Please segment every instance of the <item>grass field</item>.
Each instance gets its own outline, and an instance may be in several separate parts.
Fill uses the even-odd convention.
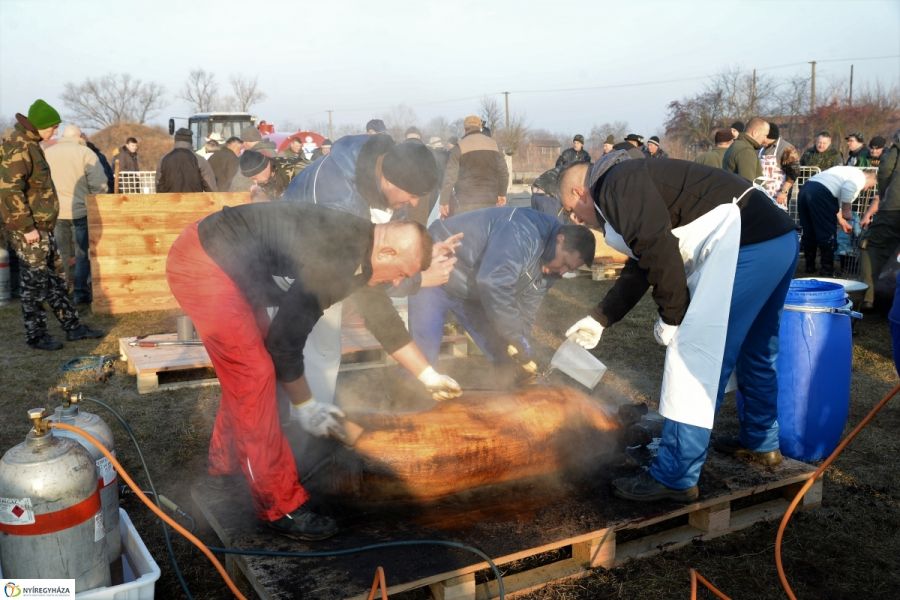
[[[62,351],[50,353],[31,350],[25,345],[17,302],[0,308],[0,378],[2,422],[0,445],[2,452],[23,439],[29,427],[25,410],[45,404],[47,388],[63,383],[76,386],[88,397],[96,397],[119,409],[137,433],[158,488],[189,512],[197,514],[190,501],[189,486],[205,473],[206,449],[218,401],[217,386],[138,396],[134,376],[127,375],[124,364],[117,363],[112,378],[99,382],[94,371],[62,372],[63,363],[83,355],[118,355],[118,337],[175,331],[174,313],[136,313],[115,317],[86,315],[85,322],[110,331],[103,340],[68,343]],[[791,582],[800,599],[900,598],[900,470],[897,459],[900,448],[900,399],[889,405],[825,475],[823,507],[795,516],[784,542],[785,565]],[[577,580],[549,586],[527,597],[538,599],[649,599],[687,597],[689,590],[688,568],[693,567],[735,599],[767,599],[783,597],[774,566],[773,551],[777,523],[767,523],[709,542],[704,542]],[[664,352],[652,337],[653,305],[647,296],[627,318],[606,332],[596,353],[610,369],[593,395],[656,405]],[[850,426],[854,425],[896,382],[886,318],[868,315],[855,334]],[[544,302],[535,332],[538,356],[547,361],[568,325],[583,316],[609,285],[583,277],[561,281]],[[156,520],[132,495],[121,500],[163,572],[156,588],[156,598],[179,598],[183,595],[171,568]],[[175,539],[175,553],[196,598],[223,598],[228,592],[204,557],[181,539]],[[115,431],[119,458],[138,481],[145,482],[136,454],[124,433],[103,410],[84,407],[102,415]],[[717,431],[736,431],[736,422],[729,398],[716,424]],[[453,375],[465,370],[464,359],[445,365]],[[210,544],[217,541],[201,523],[197,533]],[[51,333],[62,336],[57,323],[51,323]]]

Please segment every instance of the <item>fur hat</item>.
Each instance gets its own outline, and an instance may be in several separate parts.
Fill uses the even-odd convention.
[[[258,142],[262,141],[262,137],[258,129],[254,126],[250,125],[242,129],[240,137],[243,142]]]
[[[731,129],[735,129],[736,130],[740,133],[744,131],[745,127],[744,123],[740,121],[734,121],[730,126]]]
[[[192,141],[192,133],[190,129],[186,128],[179,128],[174,135],[174,140],[177,142],[181,141],[191,143]]]
[[[610,134],[605,138],[604,144],[614,145],[616,144],[614,135]]]
[[[482,126],[482,120],[479,116],[475,115],[470,115],[465,117],[463,124],[466,131],[475,130],[480,130]]]
[[[262,172],[269,165],[270,158],[259,152],[252,150],[245,150],[240,157],[239,164],[242,175],[249,178]]]
[[[643,137],[640,135],[634,133],[630,133],[624,138],[626,142],[627,141],[634,141],[638,143],[638,145],[644,144],[643,143]]]
[[[874,136],[869,143],[869,147],[876,149],[880,148],[884,148],[886,144],[885,138],[881,136]]]
[[[573,139],[573,143],[575,142],[579,142],[583,144],[584,144],[584,136],[581,134],[576,134]]]
[[[382,173],[387,180],[396,186],[412,194],[422,196],[432,191],[438,183],[438,169],[434,158],[431,152],[424,144],[414,143],[400,143],[391,147],[384,157],[382,164]]]
[[[734,138],[730,129],[721,129],[716,131],[714,139],[716,145],[728,142],[733,140]]]
[[[29,108],[27,116],[28,121],[38,130],[45,129],[58,125],[61,121],[61,117],[57,111],[45,101],[41,99],[37,99]]]
[[[68,124],[63,130],[62,134],[62,138],[73,139],[80,139],[82,133],[80,128],[76,125],[72,124]]]

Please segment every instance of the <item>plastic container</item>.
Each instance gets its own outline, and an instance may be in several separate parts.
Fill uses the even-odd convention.
[[[126,512],[120,508],[120,528],[122,539],[122,555],[124,582],[118,585],[97,588],[76,594],[75,598],[79,600],[153,600],[155,591],[155,583],[159,579],[161,571],[138,534]]]
[[[838,284],[843,286],[854,306],[858,307],[862,303],[865,292],[868,288],[867,284],[860,281],[848,279],[817,277],[803,277],[796,281],[805,281],[814,280]]]
[[[558,348],[552,358],[550,364],[551,368],[557,369],[592,390],[605,374],[607,367],[598,359],[571,339],[567,339]]]
[[[851,316],[851,304],[842,285],[818,280],[793,280],[790,286],[780,326],[780,348],[776,365],[778,376],[778,411],[780,448],[783,454],[802,461],[820,460],[830,454],[839,442],[848,417],[852,358]]]

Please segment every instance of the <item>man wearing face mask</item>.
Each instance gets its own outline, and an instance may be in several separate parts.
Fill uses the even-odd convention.
[[[560,224],[556,217],[525,208],[503,208],[477,210],[434,222],[429,229],[434,241],[441,241],[463,232],[466,241],[457,252],[457,262],[448,282],[442,286],[426,288],[409,298],[410,329],[414,340],[431,363],[437,360],[447,313],[453,313],[485,355],[496,365],[502,365],[512,358],[527,376],[533,376],[537,368],[531,357],[531,330],[539,307],[548,290],[559,276],[592,263],[595,247],[594,235],[585,227]]]
[[[294,457],[280,426],[276,398],[276,380],[292,400],[291,416],[311,435],[341,437],[343,413],[335,406],[316,400],[305,380],[313,367],[305,362],[301,350],[323,310],[358,289],[396,282],[429,266],[433,243],[422,225],[406,221],[374,226],[369,220],[324,208],[276,202],[226,208],[185,229],[169,251],[166,268],[167,280],[175,298],[196,327],[218,375],[222,393],[209,450],[209,473],[214,476],[244,475],[250,488],[258,517],[272,530],[303,540],[319,540],[332,536],[338,530],[333,519],[311,512],[307,503],[310,494],[299,484]],[[284,290],[276,284],[275,276],[292,278],[292,285]],[[271,306],[279,307],[270,324],[264,312]]]
[[[597,346],[603,332],[633,308],[650,286],[659,312],[653,335],[667,349],[659,412],[666,418],[659,453],[647,472],[613,481],[615,494],[636,501],[672,500],[686,502],[698,498],[697,483],[707,452],[714,416],[733,370],[744,399],[740,438],[716,444],[723,451],[771,466],[782,460],[778,449],[776,356],[781,312],[798,256],[798,240],[793,221],[764,193],[739,176],[715,168],[679,160],[629,160],[625,153],[613,152],[588,170],[587,165],[574,165],[560,175],[562,206],[587,225],[604,231],[607,244],[630,256],[620,277],[591,314],[577,322],[565,333],[587,349]]]
[[[377,223],[386,223],[426,198],[438,185],[437,165],[429,149],[423,144],[396,143],[387,135],[357,135],[344,137],[335,142],[329,155],[311,164],[292,180],[282,198],[286,202],[328,207]],[[446,399],[462,394],[458,383],[451,378],[435,371],[412,340],[384,288],[363,289],[352,298],[365,320],[366,326],[389,353],[430,390],[436,399]],[[341,307],[339,303],[330,307],[316,325],[303,349],[305,359],[310,368],[309,383],[315,399],[333,403],[341,357]],[[414,292],[417,286],[439,285],[445,282],[456,260],[451,256],[459,238],[435,246],[435,256],[430,268],[403,289],[393,291],[391,295],[404,295]]]

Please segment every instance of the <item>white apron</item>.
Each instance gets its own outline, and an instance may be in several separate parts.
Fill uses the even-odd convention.
[[[672,341],[667,348],[660,399],[660,414],[671,420],[708,429],[712,429],[727,331],[734,277],[739,252],[741,227],[740,212],[736,198],[732,203],[719,206],[688,225],[671,230],[679,240],[679,248],[684,262],[691,299],[687,312]]]
[[[771,154],[765,154],[766,148],[761,148],[758,154],[761,167],[763,173],[761,186],[774,201],[777,195],[784,183],[786,176],[779,163],[778,154],[781,139],[776,140],[775,151]],[[782,206],[775,201],[774,203],[783,210],[787,210],[788,206]]]

